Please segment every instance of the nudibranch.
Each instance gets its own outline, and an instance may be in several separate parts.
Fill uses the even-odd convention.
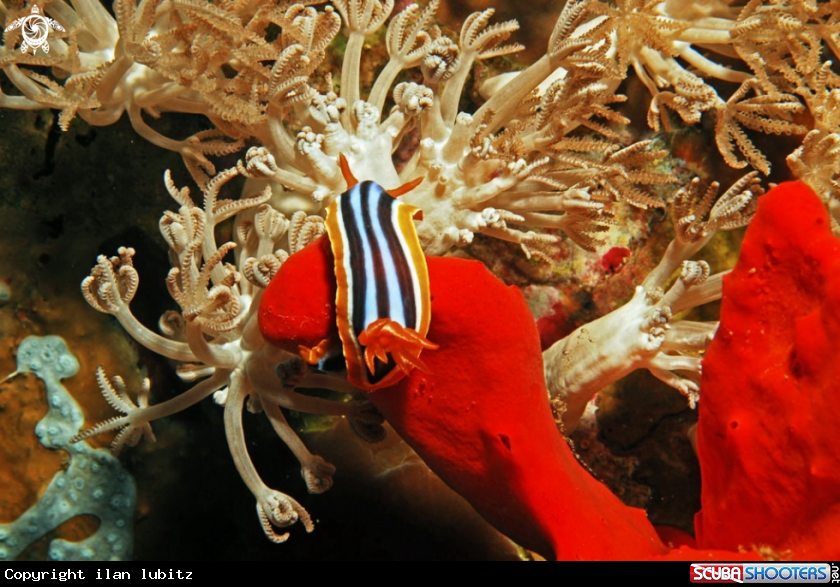
[[[390,191],[371,181],[360,182],[353,176],[343,155],[339,161],[349,188],[328,206],[325,224],[335,262],[337,324],[349,382],[360,389],[373,390],[392,385],[415,368],[426,369],[419,357],[422,348],[434,349],[438,347],[425,339],[430,323],[430,308],[428,271],[413,219],[420,209],[395,199],[417,186],[422,178]],[[309,362],[319,362],[323,357],[317,352],[310,354]]]
[[[325,224],[334,262],[335,292],[335,316],[340,348],[334,336],[325,337],[311,346],[302,340],[296,350],[305,361],[326,371],[335,370],[342,357],[348,381],[361,390],[375,390],[392,385],[416,368],[427,369],[418,356],[423,349],[436,349],[437,345],[426,339],[430,321],[430,302],[428,270],[413,219],[421,210],[396,199],[422,182],[422,177],[392,190],[386,190],[372,181],[359,182],[352,173],[345,158],[340,155],[340,166],[348,188],[328,206]],[[260,313],[260,328],[269,341],[282,339],[275,331],[270,292]]]

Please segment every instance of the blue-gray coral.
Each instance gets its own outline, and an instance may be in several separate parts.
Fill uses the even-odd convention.
[[[45,382],[49,412],[36,426],[35,433],[42,445],[49,449],[66,451],[70,458],[69,467],[57,472],[39,501],[13,522],[0,525],[0,560],[13,560],[33,542],[73,517],[86,514],[95,516],[101,521],[98,530],[91,536],[77,543],[56,539],[50,543],[48,555],[51,560],[123,560],[131,558],[133,547],[133,519],[136,491],[134,480],[107,450],[93,448],[85,442],[69,443],[81,428],[84,419],[80,408],[60,381],[74,375],[80,370],[78,360],[69,350],[64,340],[57,336],[29,336],[19,345],[17,357],[17,373],[32,373]]]

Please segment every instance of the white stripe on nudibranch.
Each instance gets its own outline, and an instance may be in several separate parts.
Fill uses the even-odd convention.
[[[385,269],[389,308],[389,317],[403,326],[415,328],[415,324],[407,324],[404,305],[405,296],[401,285],[398,280],[395,256],[400,251],[392,251],[387,242],[382,224],[379,220],[378,207],[375,202],[378,198],[369,197],[369,205],[371,209],[371,217],[376,219],[373,223],[373,229],[380,246],[381,255]],[[400,207],[406,205],[394,200],[391,206],[391,220],[395,219],[395,211]],[[375,320],[381,317],[377,314],[375,318],[367,317],[365,324],[366,328]],[[401,236],[393,221],[390,228],[394,229],[398,238]],[[371,189],[376,188],[381,189],[378,185],[374,184]],[[377,283],[377,289],[381,288],[381,284]],[[412,300],[417,298],[412,296]],[[412,276],[412,282],[415,281]]]

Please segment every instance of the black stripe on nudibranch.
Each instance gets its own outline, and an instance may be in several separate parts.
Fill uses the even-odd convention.
[[[360,219],[357,215],[359,204],[353,202],[354,198],[358,200],[362,198],[357,186],[338,197],[341,209],[341,236],[346,243],[346,251],[345,255],[348,259],[335,260],[344,264],[349,286],[350,300],[349,298],[353,330],[359,333],[364,327],[364,303],[358,303],[366,298],[366,282],[365,273],[356,269],[364,264],[364,248],[362,239]],[[342,287],[341,282],[338,287]]]
[[[394,212],[396,200],[392,199],[379,208],[379,223],[383,228],[388,250],[392,252],[395,279],[401,296],[403,311],[403,325],[414,329],[418,329],[417,318],[417,301],[415,293],[416,280],[400,239],[398,235],[398,220],[395,216]]]

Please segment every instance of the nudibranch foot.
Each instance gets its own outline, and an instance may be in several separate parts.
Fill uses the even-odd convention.
[[[393,320],[386,318],[381,318],[373,322],[363,331],[359,335],[358,339],[360,344],[365,347],[364,356],[366,365],[370,373],[375,373],[375,359],[379,359],[383,363],[387,364],[389,354],[401,371],[408,375],[414,367],[428,373],[428,369],[419,357],[420,351],[424,349],[436,350],[440,346],[431,342],[414,330],[406,327]]]

